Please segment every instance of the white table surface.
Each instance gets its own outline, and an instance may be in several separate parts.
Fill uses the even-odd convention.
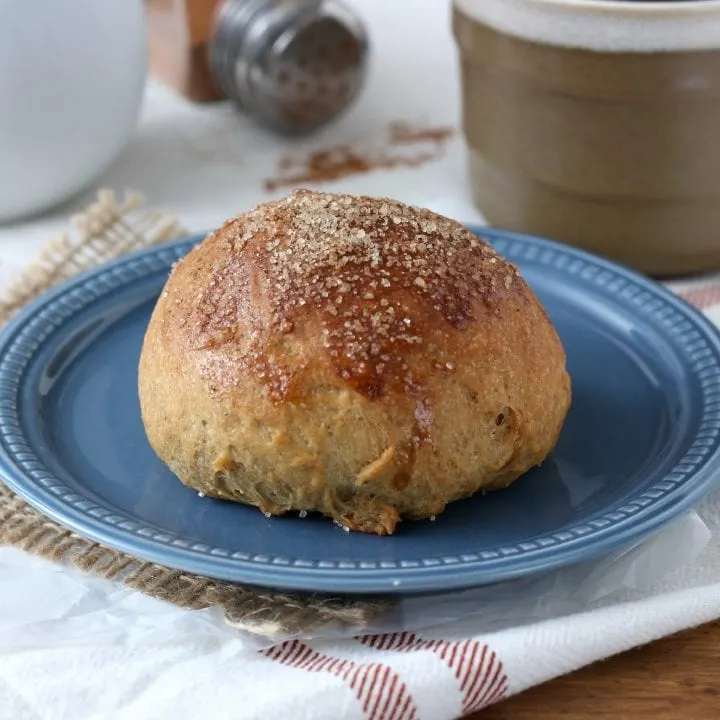
[[[361,98],[342,119],[300,142],[284,139],[257,127],[225,104],[195,105],[153,81],[148,82],[141,119],[136,134],[117,161],[79,197],[39,217],[8,226],[0,226],[0,283],[28,261],[46,238],[66,228],[70,214],[85,206],[101,186],[117,190],[132,189],[142,193],[150,205],[161,207],[180,218],[186,228],[195,231],[205,230],[258,202],[286,194],[287,188],[270,194],[264,190],[264,179],[274,176],[279,158],[286,153],[376,137],[393,121],[403,121],[423,126],[458,125],[460,104],[456,53],[450,27],[450,4],[448,0],[352,0],[368,24],[371,46],[369,79]],[[441,211],[467,222],[481,219],[471,201],[466,181],[464,144],[458,132],[441,159],[418,168],[373,172],[322,185],[333,190],[390,196]]]

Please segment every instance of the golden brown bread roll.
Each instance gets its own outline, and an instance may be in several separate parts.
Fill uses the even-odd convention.
[[[272,515],[291,511],[319,511],[351,530],[390,535],[401,518],[418,519],[439,515],[448,503],[484,490],[502,488],[545,459],[555,445],[571,401],[563,347],[544,310],[517,270],[483,241],[453,220],[387,199],[298,191],[289,198],[260,206],[226,223],[176,265],[156,306],[146,334],[139,367],[139,389],[144,426],[153,449],[183,483],[207,495],[251,504]]]

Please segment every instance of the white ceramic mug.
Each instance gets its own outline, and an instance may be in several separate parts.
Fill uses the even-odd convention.
[[[70,198],[90,184],[117,156],[129,139],[136,125],[146,74],[146,36],[143,0],[0,0],[0,222],[6,222],[39,212]]]

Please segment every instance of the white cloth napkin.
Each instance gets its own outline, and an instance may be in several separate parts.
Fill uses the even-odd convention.
[[[720,490],[698,508],[713,537],[697,561],[643,591],[627,591],[624,598],[605,601],[592,609],[488,633],[482,616],[415,633],[397,632],[364,639],[289,641],[265,650],[256,650],[230,628],[223,627],[211,611],[187,612],[116,585],[0,547],[0,718],[11,720],[192,719],[203,717],[246,719],[274,717],[383,720],[450,720],[592,662],[720,616]],[[658,536],[669,550],[690,532],[706,533],[703,525],[686,520],[669,527]]]

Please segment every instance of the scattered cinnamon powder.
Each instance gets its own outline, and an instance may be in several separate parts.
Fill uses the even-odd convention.
[[[394,144],[414,143],[430,141],[439,144],[443,144],[452,137],[454,133],[454,129],[449,127],[444,127],[417,129],[405,123],[399,122],[391,124],[390,129],[391,137]]]
[[[322,183],[376,170],[403,167],[415,167],[440,158],[447,142],[454,135],[455,129],[448,127],[415,128],[404,122],[396,122],[389,125],[378,146],[367,148],[360,142],[355,145],[342,144],[314,151],[301,158],[285,156],[279,161],[277,177],[266,180],[265,185],[266,190],[273,191],[279,188],[305,186]]]

